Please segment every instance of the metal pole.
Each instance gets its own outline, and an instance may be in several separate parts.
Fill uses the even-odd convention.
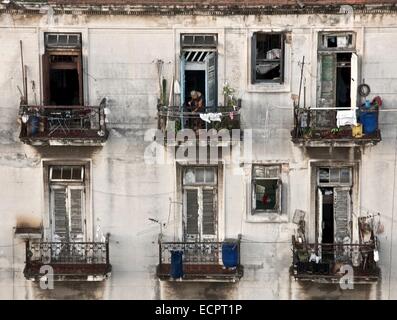
[[[301,66],[301,71],[300,84],[299,88],[298,103],[298,107],[300,107],[300,101],[301,93],[302,85],[303,77],[303,73],[305,62],[305,56],[303,56],[303,58]]]

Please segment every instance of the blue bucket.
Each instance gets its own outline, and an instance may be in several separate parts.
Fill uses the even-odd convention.
[[[360,115],[360,120],[363,126],[363,130],[365,134],[372,134],[376,132],[377,128],[377,113],[375,112],[368,112],[362,111]]]
[[[175,279],[177,279],[183,277],[183,251],[178,250],[174,250],[172,251],[171,252],[171,265],[170,276]]]
[[[228,268],[233,268],[237,267],[238,263],[238,246],[236,242],[226,242],[222,244],[222,257],[223,265]]]

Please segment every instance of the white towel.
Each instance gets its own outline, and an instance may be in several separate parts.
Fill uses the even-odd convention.
[[[338,128],[342,126],[349,125],[357,125],[356,112],[355,110],[345,110],[343,111],[337,111],[337,126]]]
[[[211,123],[212,121],[216,121],[220,122],[221,120],[222,113],[200,113],[200,118],[204,121],[208,123]]]

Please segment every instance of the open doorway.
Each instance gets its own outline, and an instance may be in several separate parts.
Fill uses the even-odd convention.
[[[191,98],[190,96],[190,92],[194,90],[195,91],[199,91],[202,95],[205,102],[206,93],[205,78],[206,80],[205,70],[185,70],[185,99],[184,103],[187,104]]]
[[[352,53],[338,53],[337,56],[336,81],[336,107],[345,108],[351,108],[351,65]]]
[[[334,211],[333,192],[333,188],[319,188],[319,190],[322,194],[322,204],[318,204],[322,206],[321,210],[322,212],[322,236],[321,243],[329,244],[334,242]]]
[[[79,78],[77,70],[59,69],[55,70],[50,70],[50,105],[59,105],[63,106],[74,105],[79,105]]]

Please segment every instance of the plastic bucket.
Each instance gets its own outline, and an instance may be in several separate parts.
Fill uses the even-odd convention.
[[[40,122],[40,118],[36,116],[30,116],[29,121],[30,129],[30,133],[32,136],[36,135],[39,131]]]
[[[170,276],[175,279],[177,279],[183,277],[183,251],[177,250],[173,250],[175,251],[171,251],[171,265]]]
[[[238,247],[237,242],[226,242],[222,244],[222,257],[223,265],[228,268],[232,268],[237,267],[238,263]]]
[[[375,112],[361,112],[360,119],[363,126],[363,130],[365,134],[371,134],[377,131],[377,113]]]

